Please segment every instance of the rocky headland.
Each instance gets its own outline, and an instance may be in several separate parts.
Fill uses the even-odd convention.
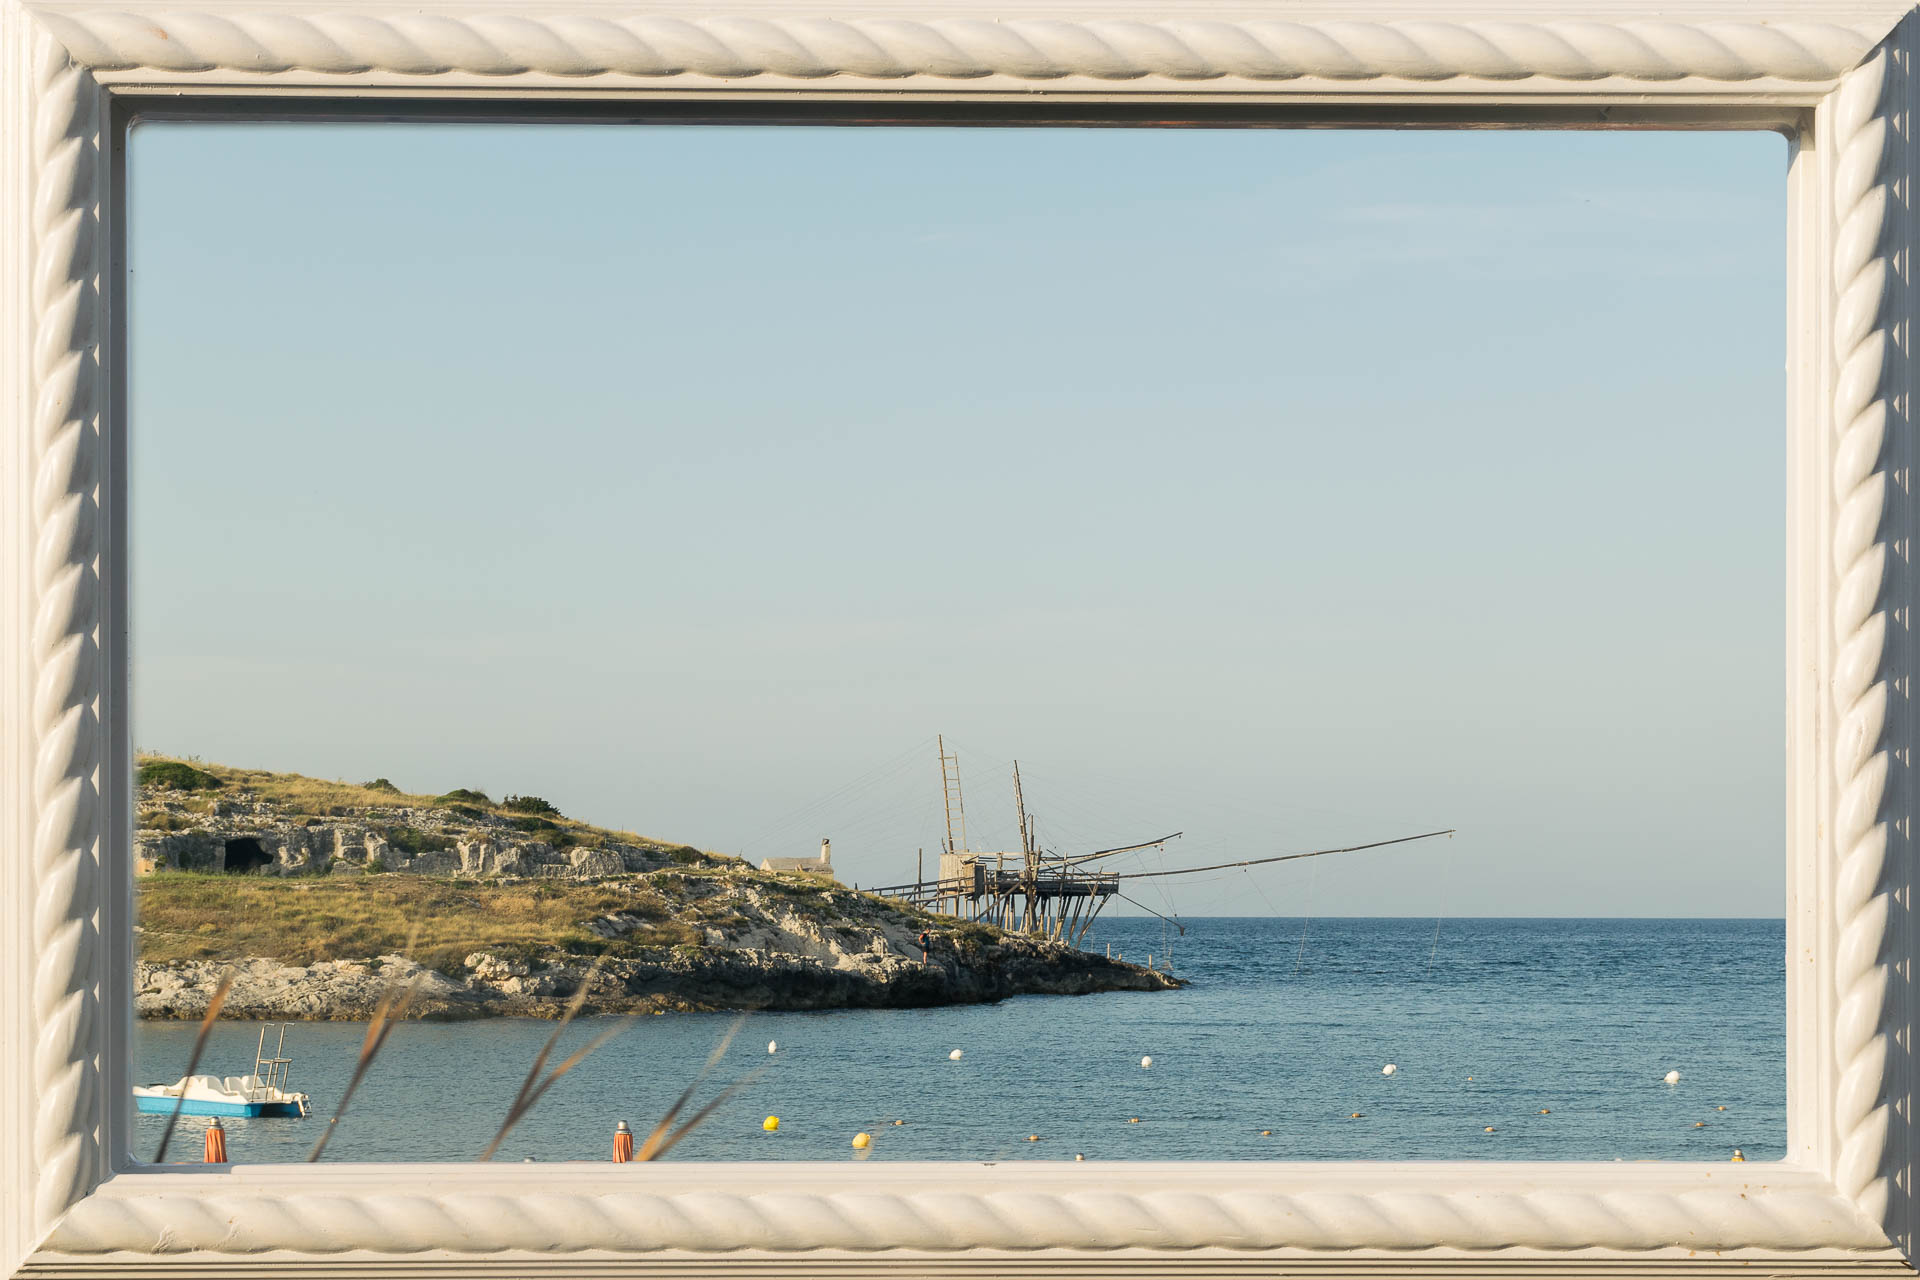
[[[1065,946],[931,914],[805,872],[761,872],[738,858],[580,823],[533,796],[492,799],[474,790],[416,797],[381,779],[360,786],[183,761],[143,759],[136,834],[139,918],[136,1012],[148,1018],[200,1018],[223,972],[235,975],[222,1017],[361,1020],[398,984],[412,986],[414,1017],[555,1016],[586,982],[586,1012],[608,1013],[734,1009],[808,1010],[988,1002],[1018,995],[1168,989],[1181,984],[1169,975]],[[932,953],[923,964],[917,939],[932,932]]]

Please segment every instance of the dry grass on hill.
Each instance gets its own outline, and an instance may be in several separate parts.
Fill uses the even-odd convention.
[[[554,813],[530,817],[469,789],[437,796],[403,792],[382,778],[377,785],[315,779],[296,774],[237,768],[194,760],[143,753],[136,762],[144,772],[205,775],[219,785],[201,791],[183,790],[169,791],[191,812],[209,812],[213,798],[247,792],[295,817],[347,817],[374,809],[412,808],[437,809],[464,816],[489,815],[528,829],[534,837],[553,844],[600,846],[609,842],[666,848],[672,844],[629,831],[602,828]],[[180,824],[157,821],[150,815],[142,820],[148,825],[175,830]]]
[[[137,888],[140,960],[151,963],[264,957],[302,965],[321,960],[358,959],[403,952],[416,923],[421,927],[413,958],[444,971],[477,950],[523,955],[550,948],[581,955],[698,943],[702,934],[697,922],[674,918],[705,914],[670,902],[641,878],[585,884],[556,883],[497,885],[401,874],[340,878],[258,878],[168,872],[141,878]],[[614,912],[631,912],[649,923],[614,942],[599,938],[583,927],[588,920]]]

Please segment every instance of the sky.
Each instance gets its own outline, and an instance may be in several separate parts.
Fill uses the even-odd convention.
[[[411,789],[538,793],[574,817],[753,858],[806,855],[830,835],[840,878],[868,886],[907,882],[943,839],[936,734],[959,756],[972,848],[1013,848],[1012,761],[1045,845],[1067,855],[1183,831],[1117,870],[1200,866],[1456,828],[1453,838],[1136,885],[1142,906],[1183,915],[1779,916],[1784,898],[1784,141],[1771,134],[141,123],[131,140],[129,248],[134,734],[139,749]]]

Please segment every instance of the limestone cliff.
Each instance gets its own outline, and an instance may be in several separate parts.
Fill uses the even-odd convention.
[[[594,1012],[926,1006],[999,1000],[1013,995],[1168,989],[1182,984],[1170,976],[1063,945],[935,915],[807,873],[758,871],[742,860],[567,820],[542,801],[495,803],[474,790],[432,797],[405,796],[389,785],[357,787],[204,765],[171,777],[208,780],[191,788],[162,784],[154,774],[140,795],[137,1013],[151,1018],[199,1018],[222,972],[237,974],[222,1016],[240,1018],[363,1019],[396,982],[417,983],[413,1017],[553,1016],[586,980]],[[917,938],[931,933],[930,954],[923,960]]]

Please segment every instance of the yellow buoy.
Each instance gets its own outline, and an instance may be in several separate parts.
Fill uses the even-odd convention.
[[[1351,1113],[1351,1118],[1362,1118],[1363,1113]]]
[[[1076,1162],[1084,1161],[1085,1158],[1083,1153],[1076,1153],[1074,1158]]]
[[[1550,1114],[1550,1109],[1542,1108],[1538,1113],[1543,1115]]]
[[[1487,1126],[1482,1130],[1488,1133],[1492,1133],[1496,1131],[1493,1126]]]
[[[1129,1119],[1128,1123],[1133,1124],[1141,1123],[1140,1122],[1138,1117],[1134,1117]]]
[[[1731,1158],[1731,1162],[1744,1162],[1745,1158],[1742,1149],[1735,1148]]]
[[[871,1142],[871,1138],[869,1134],[865,1132],[860,1132],[854,1135],[851,1144],[854,1149],[865,1149],[869,1147]]]
[[[780,1122],[778,1116],[770,1115],[765,1118],[763,1125],[763,1129],[768,1132],[772,1132],[778,1129]]]
[[[1716,1110],[1723,1112],[1727,1110],[1727,1107],[1723,1105],[1716,1107]]]
[[[904,1125],[904,1119],[896,1119],[892,1121],[892,1125],[899,1126]]]
[[[1706,1127],[1706,1122],[1700,1121],[1695,1123],[1694,1127]]]
[[[1271,1130],[1264,1130],[1260,1132],[1260,1136],[1271,1136]]]
[[[1026,1140],[1030,1142],[1036,1142],[1040,1140],[1038,1135],[1029,1135]]]

